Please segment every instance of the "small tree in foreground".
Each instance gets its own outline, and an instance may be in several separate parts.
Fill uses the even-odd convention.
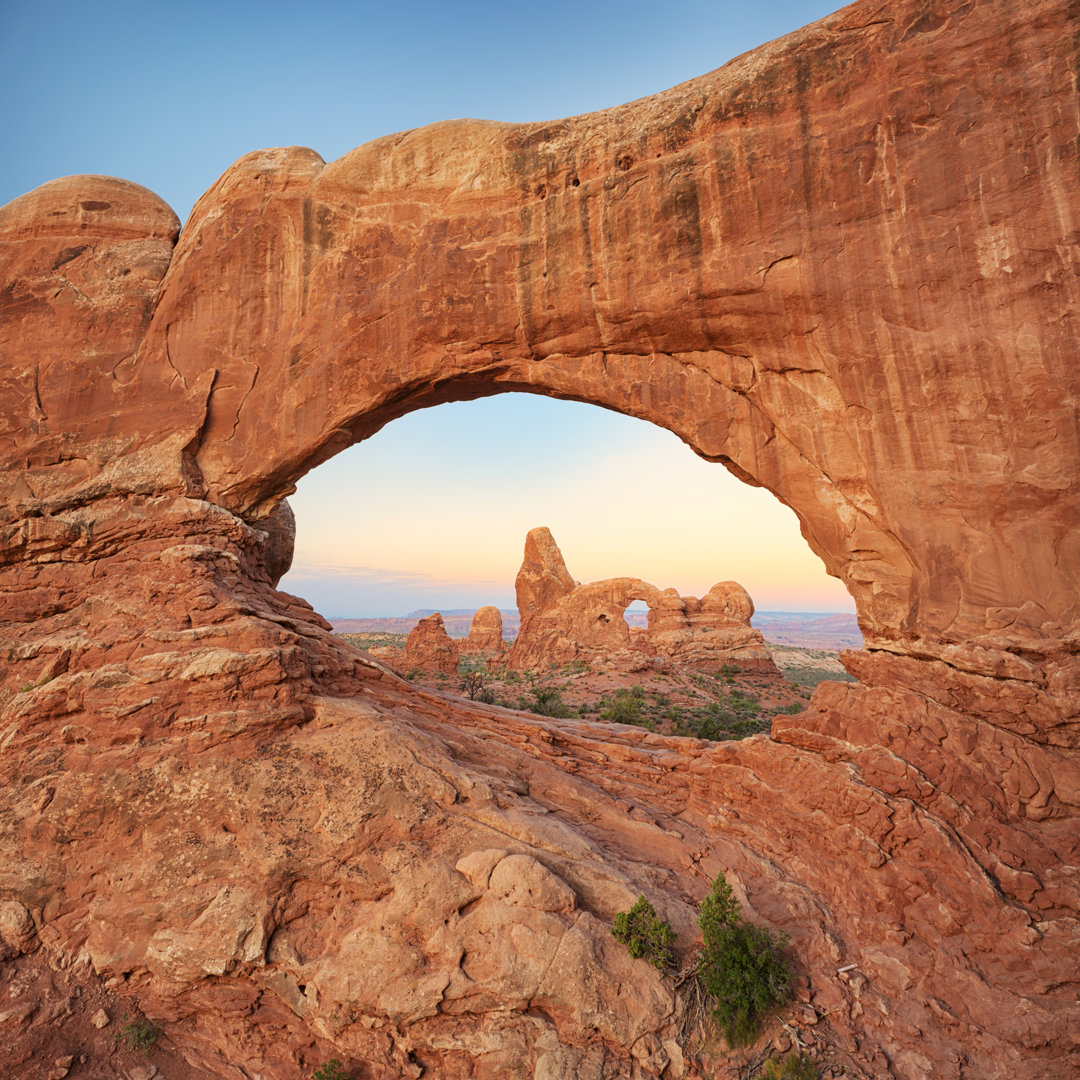
[[[643,958],[661,971],[673,965],[675,960],[673,947],[676,937],[670,925],[658,917],[650,901],[642,894],[629,912],[621,912],[616,915],[611,930],[612,935],[627,947],[633,959]]]
[[[729,883],[721,871],[714,882],[712,892],[704,899],[698,921],[704,938],[703,951],[698,963],[698,975],[704,989],[715,1001],[713,1015],[730,1047],[743,1046],[754,1041],[765,1018],[788,999],[790,991],[790,974],[783,953],[789,937],[746,922]]]

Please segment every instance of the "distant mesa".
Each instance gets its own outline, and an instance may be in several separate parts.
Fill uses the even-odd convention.
[[[515,581],[521,628],[505,662],[512,669],[536,669],[552,664],[600,661],[630,671],[676,663],[710,673],[731,665],[746,673],[780,675],[762,633],[749,624],[755,608],[746,590],[733,580],[715,584],[703,598],[681,596],[672,588],[661,590],[640,579],[623,576],[580,585],[570,576],[561,552],[548,527],[532,528],[526,539],[523,563]],[[644,601],[648,608],[646,627],[630,627],[623,616],[627,607],[635,601]]]

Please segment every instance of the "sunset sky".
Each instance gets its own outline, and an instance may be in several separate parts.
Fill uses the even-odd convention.
[[[504,0],[460,4],[195,0],[183,4],[36,2],[0,2],[0,88],[6,103],[0,204],[54,177],[83,172],[120,176],[151,187],[185,219],[197,197],[240,155],[260,147],[298,144],[312,147],[329,161],[371,138],[457,116],[510,121],[546,120],[612,106],[666,89],[835,10],[835,2],[695,0],[507,4]],[[627,574],[699,595],[717,580],[734,579],[746,585],[760,610],[852,611],[851,599],[801,540],[795,516],[768,493],[739,483],[720,466],[704,463],[667,431],[590,406],[516,394],[413,413],[308,475],[291,501],[299,519],[295,565],[281,586],[307,598],[326,616],[394,615],[422,607],[513,606],[513,583],[528,528],[549,525],[579,581]]]

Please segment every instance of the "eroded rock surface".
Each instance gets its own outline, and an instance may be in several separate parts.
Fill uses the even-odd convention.
[[[550,664],[601,661],[633,671],[658,658],[707,671],[718,671],[727,664],[746,671],[780,675],[762,635],[749,624],[754,610],[750,597],[736,581],[714,585],[703,599],[679,596],[675,589],[660,590],[638,578],[621,577],[585,584],[575,582],[549,529],[540,526],[527,533],[523,562],[515,583],[521,627],[505,662],[512,668],[546,670]],[[623,615],[627,606],[638,600],[648,603],[647,627],[630,629]]]
[[[194,1062],[223,1076],[307,1077],[331,1052],[375,1077],[680,1076],[671,985],[615,949],[605,925],[644,891],[690,946],[696,905],[722,866],[757,919],[785,928],[822,1035],[855,1077],[971,1076],[1031,1080],[1080,1070],[1078,999],[1080,447],[1076,327],[1080,184],[1073,48],[1080,22],[1065,1],[867,0],[666,93],[606,112],[544,124],[446,123],[386,137],[326,164],[310,149],[265,150],[241,158],[200,200],[178,241],[175,215],[144,188],[99,176],[56,180],[0,209],[0,897],[29,911],[35,934],[5,907],[4,949],[35,947],[59,964],[84,964],[141,1005]],[[545,721],[417,691],[355,653],[304,602],[277,591],[275,507],[307,469],[413,408],[502,390],[526,390],[597,403],[667,426],[699,453],[770,489],[798,513],[805,538],[854,594],[868,650],[845,656],[860,684],[821,684],[808,711],[774,724],[773,737],[710,745],[577,721]],[[495,849],[527,860],[508,892],[466,859]]]
[[[416,669],[432,673],[456,674],[460,655],[460,642],[451,639],[445,629],[441,614],[437,612],[420,620],[407,637],[402,663],[407,670]]]
[[[503,621],[501,611],[493,606],[485,606],[478,609],[474,617],[467,637],[460,644],[462,654],[476,654],[492,656],[500,654],[505,650],[506,644],[503,635]]]

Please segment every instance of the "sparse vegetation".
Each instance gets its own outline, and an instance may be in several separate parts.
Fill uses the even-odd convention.
[[[30,682],[21,687],[18,691],[19,694],[31,692],[46,685],[53,680],[53,676],[45,675],[35,682]]]
[[[404,634],[371,631],[373,632],[343,633],[337,635],[359,649],[366,650],[375,647],[404,650],[408,635]]]
[[[762,1022],[788,999],[790,991],[790,974],[783,952],[788,940],[787,935],[755,926],[744,919],[741,907],[722,871],[714,881],[712,892],[704,899],[698,921],[704,938],[703,950],[697,964],[697,975],[703,988],[713,1001],[713,1016],[729,1045],[733,1047],[748,1045],[758,1036]]]
[[[489,664],[487,654],[463,654],[455,676],[415,669],[405,672],[406,679],[434,688],[450,689],[471,700],[554,718],[585,717],[642,728],[647,731],[714,741],[730,741],[770,732],[774,718],[801,712],[818,678],[845,678],[835,654],[820,650],[796,650],[773,646],[783,667],[782,655],[789,652],[794,659],[822,665],[820,669],[786,672],[783,681],[754,671],[742,672],[736,662],[725,663],[706,672],[682,667],[649,666],[633,676],[639,681],[630,686],[629,673],[598,660],[587,663],[580,659],[531,671],[511,670],[503,664]],[[407,634],[372,633],[340,635],[359,647],[378,645],[404,646]]]
[[[118,1034],[119,1041],[130,1051],[139,1050],[147,1054],[157,1040],[159,1033],[155,1026],[145,1017],[131,1018],[126,1012],[122,1018],[123,1022]]]
[[[459,689],[466,693],[470,700],[491,704],[495,702],[495,695],[489,684],[489,678],[485,672],[477,670],[468,670],[461,675]]]
[[[570,710],[563,701],[560,689],[536,676],[534,672],[527,672],[525,676],[528,689],[519,699],[519,708],[543,716],[557,718],[564,718],[570,715]]]
[[[766,1061],[762,1070],[758,1075],[758,1080],[818,1080],[819,1075],[816,1065],[808,1053],[798,1052],[790,1055],[783,1059],[771,1057]]]
[[[602,700],[598,719],[602,721],[626,724],[644,727],[654,732],[656,728],[655,721],[644,714],[645,696],[642,686],[636,684],[628,689],[622,688],[615,691],[613,695],[605,696]]]
[[[670,925],[658,917],[652,903],[642,894],[629,912],[621,912],[616,915],[611,930],[611,935],[626,946],[632,957],[644,959],[661,971],[673,966],[675,959],[674,949],[675,935]]]
[[[856,679],[841,666],[838,653],[822,649],[799,648],[769,643],[775,662],[785,677],[796,689],[801,688],[812,690],[822,681],[833,681],[852,682]]]
[[[343,1066],[339,1059],[331,1059],[315,1070],[311,1080],[352,1080],[351,1074]]]

